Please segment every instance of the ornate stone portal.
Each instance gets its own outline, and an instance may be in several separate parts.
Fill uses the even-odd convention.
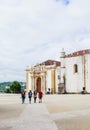
[[[41,66],[39,65],[31,68],[27,68],[26,71],[26,87],[28,92],[30,88],[32,91],[37,90],[37,92],[41,91],[46,92],[46,70],[44,66]]]
[[[47,93],[48,89],[52,90],[51,91],[51,93],[56,93],[56,67],[59,66],[60,66],[60,62],[49,60],[47,61],[46,61],[42,63],[30,68],[28,66],[26,69],[26,89],[27,91],[32,90],[32,91],[37,90],[37,92],[42,91],[43,93]]]

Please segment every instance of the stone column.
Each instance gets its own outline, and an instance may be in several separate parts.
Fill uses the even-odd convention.
[[[52,87],[51,85],[52,89],[52,92],[53,94],[56,93],[56,89],[55,82],[55,69],[52,69],[51,72],[51,77]]]
[[[26,92],[28,92],[28,71],[26,71]]]
[[[43,83],[44,87],[43,85],[44,89],[43,92],[46,93],[46,80],[45,73],[43,79],[44,85]]]

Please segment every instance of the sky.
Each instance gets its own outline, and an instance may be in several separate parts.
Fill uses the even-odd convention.
[[[90,49],[90,0],[0,0],[0,82],[15,81],[13,80],[22,81],[26,81],[26,74],[25,70],[27,66],[31,67],[38,63],[40,63],[49,59],[52,60],[56,60],[60,61],[60,53],[63,47],[67,55],[68,54],[77,51],[86,49]]]

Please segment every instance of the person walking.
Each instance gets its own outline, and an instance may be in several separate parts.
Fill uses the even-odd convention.
[[[38,91],[34,90],[33,95],[34,99],[34,103],[36,103],[37,96],[37,92]]]
[[[21,95],[22,100],[22,104],[24,104],[25,103],[26,93],[24,90],[22,90]]]
[[[38,93],[39,103],[43,103],[42,102],[43,93],[41,91]]]
[[[32,93],[31,89],[28,93],[29,103],[31,104]]]

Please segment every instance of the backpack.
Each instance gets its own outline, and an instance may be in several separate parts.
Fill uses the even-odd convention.
[[[22,92],[22,97],[26,98],[25,97],[25,92]]]
[[[38,92],[34,91],[34,97],[37,97],[37,93]]]
[[[29,98],[32,97],[32,92],[28,92],[28,96]]]

